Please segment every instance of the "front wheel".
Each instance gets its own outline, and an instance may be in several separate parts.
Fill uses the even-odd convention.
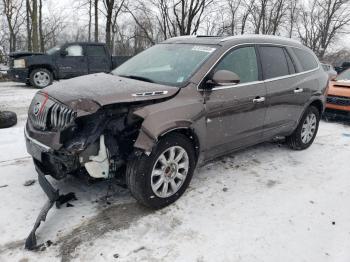
[[[53,79],[53,75],[52,74],[49,70],[43,68],[39,68],[31,71],[29,79],[30,83],[33,87],[41,89],[42,88],[44,88],[52,84]]]
[[[286,141],[289,147],[296,150],[302,150],[308,148],[313,142],[316,136],[318,130],[320,118],[320,113],[318,109],[314,106],[310,106],[304,113],[295,131],[291,135],[286,138]]]
[[[149,156],[142,155],[140,159],[136,159],[129,162],[127,166],[126,177],[127,185],[133,196],[142,204],[152,208],[157,209],[164,207],[176,201],[184,193],[190,182],[196,165],[195,155],[192,143],[188,138],[181,134],[172,133],[166,136],[160,140],[152,152]]]

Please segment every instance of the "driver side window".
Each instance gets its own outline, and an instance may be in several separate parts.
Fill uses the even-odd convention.
[[[83,50],[82,46],[78,45],[71,45],[66,48],[67,54],[67,56],[83,56]]]
[[[256,81],[259,79],[257,59],[256,53],[254,47],[241,47],[243,48],[236,49],[227,54],[219,63],[216,67],[214,71],[223,70],[227,70],[236,73],[240,78],[240,83],[244,83]]]

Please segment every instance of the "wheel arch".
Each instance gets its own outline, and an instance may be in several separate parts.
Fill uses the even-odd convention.
[[[316,99],[312,101],[308,106],[308,107],[312,106],[316,107],[319,111],[320,115],[322,114],[325,108],[325,107],[322,101],[320,100],[322,99]]]
[[[55,71],[52,65],[46,64],[40,64],[36,65],[33,65],[29,66],[29,71],[28,69],[29,75],[30,77],[30,75],[33,70],[42,68],[48,70],[52,73],[54,79],[58,78],[56,76],[56,75]]]
[[[197,161],[199,157],[200,149],[200,144],[198,136],[195,131],[195,130],[189,127],[177,127],[163,132],[163,133],[159,135],[158,140],[159,140],[166,136],[167,135],[175,133],[175,134],[178,133],[183,135],[187,137],[191,142],[193,146],[195,152],[196,160]]]

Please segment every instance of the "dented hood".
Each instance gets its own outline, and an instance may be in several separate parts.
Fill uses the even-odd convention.
[[[163,99],[174,95],[178,92],[179,88],[177,87],[162,85],[126,78],[104,73],[99,73],[75,78],[58,82],[42,90],[41,93],[46,93],[51,97],[67,105],[75,110],[80,110],[92,112],[97,110],[97,107],[103,106],[111,104],[137,102],[152,100]]]

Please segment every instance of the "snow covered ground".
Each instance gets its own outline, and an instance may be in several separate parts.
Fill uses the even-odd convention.
[[[19,124],[13,128],[0,130],[0,261],[246,261],[286,261],[290,262],[313,261],[333,261],[350,262],[350,125],[345,123],[334,123],[321,122],[318,136],[311,147],[304,151],[291,151],[286,146],[275,143],[266,143],[236,153],[213,162],[197,170],[189,188],[178,202],[160,211],[151,211],[137,204],[127,191],[114,185],[109,193],[112,197],[105,199],[110,184],[106,182],[92,184],[77,178],[69,178],[63,181],[51,181],[64,193],[74,191],[79,199],[71,203],[75,206],[50,209],[47,221],[38,229],[38,243],[50,240],[53,244],[38,252],[24,251],[23,244],[46,198],[38,183],[27,187],[23,185],[28,179],[36,179],[36,173],[30,158],[24,149],[23,128],[27,108],[32,97],[37,90],[13,83],[0,83],[0,108],[16,111],[19,115]]]

